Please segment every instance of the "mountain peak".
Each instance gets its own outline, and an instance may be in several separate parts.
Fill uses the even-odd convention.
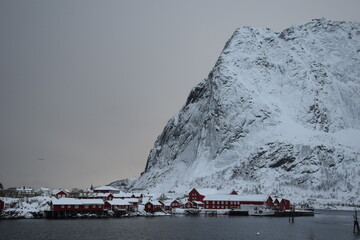
[[[360,191],[360,182],[343,181],[342,177],[351,175],[353,171],[360,171],[360,144],[354,146],[353,141],[360,143],[360,60],[360,28],[358,23],[331,21],[323,18],[313,20],[308,23],[291,27],[279,33],[266,29],[246,27],[238,28],[226,44],[216,64],[207,77],[191,90],[185,104],[175,116],[169,120],[150,152],[144,173],[137,179],[131,182],[129,188],[168,190],[182,190],[194,187],[237,188],[240,192],[249,193],[260,191],[271,194],[294,190],[308,197],[315,191],[329,197],[329,189],[336,187],[346,192],[342,194],[332,193],[336,198],[353,197],[356,191]]]

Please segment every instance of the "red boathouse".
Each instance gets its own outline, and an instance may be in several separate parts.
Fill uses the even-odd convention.
[[[51,210],[54,212],[91,212],[102,211],[104,208],[104,203],[102,199],[83,199],[65,198],[61,198],[52,200],[51,206],[52,208]]]
[[[122,210],[129,211],[131,210],[132,203],[131,205],[128,201],[121,199],[113,199],[115,200],[110,200],[105,202],[104,207],[105,209],[109,209],[114,211],[118,210]]]
[[[150,212],[152,212],[161,211],[163,207],[162,203],[158,201],[150,201],[145,204],[145,211]]]

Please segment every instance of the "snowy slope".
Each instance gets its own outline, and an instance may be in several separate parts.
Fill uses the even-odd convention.
[[[209,76],[192,89],[185,104],[175,116],[171,118],[158,138],[150,152],[145,170],[139,178],[114,182],[112,186],[121,186],[130,189],[151,189],[165,192],[169,190],[186,191],[193,187],[234,188],[244,193],[282,194],[295,197],[314,197],[344,199],[355,202],[360,190],[360,99],[360,24],[351,22],[337,22],[324,19],[317,19],[308,23],[291,27],[280,33],[273,32],[269,29],[259,29],[244,27],[237,29],[227,43]]]

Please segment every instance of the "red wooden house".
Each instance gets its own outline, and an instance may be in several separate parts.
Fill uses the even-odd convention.
[[[58,199],[60,198],[64,198],[68,197],[69,194],[67,190],[58,190],[54,192],[53,191],[53,196]]]
[[[279,198],[275,198],[275,200],[273,202],[272,209],[276,210],[280,210],[281,206],[280,208],[280,203],[278,199]]]
[[[259,195],[246,196],[234,195],[209,195],[204,198],[203,201],[205,204],[205,209],[233,209],[240,208],[241,205],[266,205],[267,198],[265,196]]]
[[[200,193],[201,191],[196,190],[198,189],[193,188],[189,193],[189,200],[190,202],[195,201],[201,201],[205,198],[205,194],[204,193]]]
[[[110,201],[114,199],[114,195],[111,193],[96,193],[94,197],[94,198],[103,199],[105,201]]]
[[[280,202],[280,208],[282,211],[285,210],[289,210],[291,209],[291,205],[289,200],[283,198]]]
[[[123,210],[130,211],[131,209],[131,205],[128,201],[121,199],[113,199],[115,200],[110,200],[105,202],[104,204],[104,208],[106,209],[115,210]]]
[[[193,208],[204,208],[205,204],[203,202],[199,201],[193,201],[192,204],[193,204]]]
[[[145,211],[150,212],[162,211],[163,205],[161,202],[157,201],[153,200],[155,201],[150,201],[145,204]]]
[[[142,203],[142,200],[144,196],[142,193],[132,193],[131,198],[135,198],[139,199],[139,202]]]
[[[215,195],[229,195],[229,193],[232,195],[237,195],[238,193],[234,190],[231,191],[227,190],[221,190],[208,188],[198,189],[193,188],[189,193],[188,200],[192,202],[195,201],[204,201],[202,200],[206,197],[204,196]]]
[[[272,197],[270,196],[269,196],[265,203],[268,208],[273,209],[274,207],[274,202]]]
[[[232,195],[238,195],[238,194],[235,190],[231,190],[233,191],[229,194]]]
[[[3,202],[0,198],[0,211],[2,211],[5,207],[5,205],[4,200]]]
[[[59,198],[61,199],[56,199],[52,200],[51,207],[52,211],[57,212],[89,212],[102,211],[104,208],[104,203],[102,199],[84,199],[64,198]]]
[[[171,211],[172,209],[171,205],[172,201],[170,200],[167,200],[163,201],[158,201],[163,205],[163,209],[166,211]]]
[[[194,202],[188,201],[182,206],[186,209],[195,208],[194,204],[192,203]]]
[[[176,200],[175,200],[171,202],[171,207],[172,209],[176,208],[180,208],[181,206],[180,202]]]
[[[279,198],[275,198],[275,199],[272,204],[269,204],[269,199],[267,202],[267,206],[272,209],[279,211],[290,210],[291,208],[291,204],[289,200],[282,198],[284,199]],[[271,198],[270,196],[269,198]]]

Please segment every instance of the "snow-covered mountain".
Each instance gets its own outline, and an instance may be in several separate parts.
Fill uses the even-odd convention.
[[[139,178],[113,182],[112,186],[121,186],[128,189],[149,189],[165,192],[171,190],[186,191],[193,187],[232,188],[244,193],[282,194],[294,198],[316,197],[321,198],[345,199],[357,203],[360,189],[360,23],[342,22],[317,19],[305,24],[293,26],[279,33],[266,29],[243,27],[236,30],[225,46],[211,73],[191,91],[184,105],[176,115],[169,120],[150,152],[145,170]]]

